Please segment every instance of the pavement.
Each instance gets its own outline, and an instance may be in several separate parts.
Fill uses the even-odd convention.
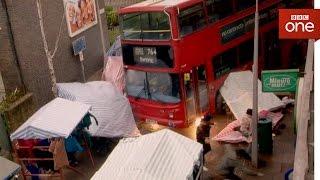
[[[273,154],[267,155],[260,154],[259,159],[265,161],[265,166],[258,169],[253,168],[250,164],[251,161],[244,163],[249,167],[265,175],[261,177],[244,175],[243,173],[237,174],[241,179],[249,180],[251,179],[260,180],[275,180],[284,179],[284,174],[288,169],[293,168],[295,145],[295,137],[293,129],[293,108],[289,108],[283,119],[280,123],[285,124],[285,129],[280,130],[280,134],[274,137],[273,146]],[[94,168],[85,153],[78,156],[80,163],[77,169],[84,173],[84,177],[68,169],[66,169],[64,174],[66,179],[90,179],[94,174],[103,164],[112,150],[117,145],[117,140],[109,139],[101,144],[106,147],[104,151],[99,153],[94,148],[92,151],[94,158],[95,164]],[[224,147],[221,143],[211,140],[210,143],[212,148],[211,152],[207,153],[205,157],[205,165],[209,170],[203,173],[203,180],[212,180],[210,179],[218,180],[224,178],[217,174],[215,170],[217,165],[220,163],[224,153]],[[224,115],[215,115],[213,119],[214,125],[211,129],[210,137],[212,138],[222,130],[227,124],[231,122],[230,116]],[[171,129],[191,139],[196,140],[196,125],[192,125],[187,128],[175,129]],[[150,128],[149,124],[137,120],[137,125],[143,135],[166,127],[160,126],[155,129]],[[101,71],[98,72],[88,79],[89,81],[98,80],[101,76]],[[246,146],[243,143],[242,146]]]
[[[274,137],[274,146],[272,155],[260,155],[258,158],[266,162],[266,166],[255,170],[264,173],[263,177],[250,176],[243,174],[239,174],[237,175],[243,179],[248,179],[275,180],[284,179],[284,175],[287,170],[293,167],[294,155],[294,147],[295,137],[293,132],[292,113],[292,109],[290,109],[281,122],[286,125],[285,129],[281,130],[279,135]],[[101,144],[107,148],[102,152],[98,152],[94,148],[92,151],[96,165],[93,167],[88,156],[84,153],[77,156],[80,162],[77,169],[86,175],[82,176],[68,169],[64,170],[65,178],[68,179],[90,179],[106,160],[108,155],[117,144],[117,140],[109,139]],[[223,178],[217,174],[215,170],[217,165],[221,162],[221,158],[224,152],[224,147],[221,143],[211,140],[210,142],[212,149],[212,151],[206,154],[205,158],[206,162],[205,165],[209,170],[203,174],[203,179],[206,180],[216,179],[218,180]],[[229,121],[226,115],[216,115],[214,118],[214,125],[211,129],[211,137],[213,137],[223,129],[231,121],[229,117]],[[195,140],[196,136],[196,128],[193,124],[191,127],[180,129],[171,129],[185,136]],[[143,134],[149,133],[153,131],[142,121],[137,122],[139,128]],[[254,169],[254,168],[250,166],[250,162],[247,162],[248,166]],[[161,125],[158,129],[164,128]]]
[[[289,109],[288,112],[280,123],[285,124],[286,127],[282,130],[280,130],[280,134],[275,136],[273,140],[273,153],[270,155],[266,155],[260,154],[258,159],[265,161],[265,167],[261,167],[260,169],[256,169],[250,166],[250,162],[245,164],[249,167],[255,170],[264,174],[264,176],[260,177],[254,176],[250,176],[243,174],[239,174],[237,175],[243,179],[249,180],[252,179],[271,180],[275,180],[284,179],[284,174],[288,169],[293,168],[294,156],[295,146],[294,148],[295,138],[296,138],[293,131],[292,114],[293,114],[292,109]],[[220,161],[223,155],[224,151],[224,147],[219,143],[215,141],[211,141],[212,151],[207,154],[205,158],[207,163],[206,165],[209,171],[204,174],[205,179],[223,179],[215,173],[215,168]],[[224,116],[216,118],[214,127],[211,130],[211,136],[214,136],[222,130],[228,123]]]

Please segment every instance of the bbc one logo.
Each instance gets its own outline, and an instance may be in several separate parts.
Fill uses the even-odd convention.
[[[280,9],[279,12],[279,38],[282,39],[316,39],[320,38],[320,12],[319,10],[309,9]]]
[[[286,23],[285,28],[286,31],[289,32],[300,32],[298,31],[305,32],[313,32],[314,30],[314,23],[310,22],[309,19],[309,15],[291,15],[291,21]]]

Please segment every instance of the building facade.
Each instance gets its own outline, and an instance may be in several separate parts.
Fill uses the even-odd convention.
[[[108,6],[110,6],[114,8],[115,9],[120,9],[121,7],[125,7],[142,1],[144,0],[105,0],[105,4]]]
[[[0,34],[0,67],[4,85],[7,92],[11,91],[18,87],[23,87],[28,91],[33,93],[35,102],[38,107],[46,103],[54,97],[51,91],[51,83],[47,59],[41,34],[36,0],[21,1],[15,0],[0,0],[0,25],[1,29]],[[53,51],[58,34],[62,18],[63,19],[61,35],[57,50],[53,60],[53,64],[57,82],[82,82],[82,77],[81,64],[78,57],[73,54],[72,42],[80,37],[84,36],[86,41],[86,48],[83,53],[84,55],[84,66],[86,78],[90,76],[103,67],[104,53],[106,49],[104,44],[108,44],[107,41],[106,18],[103,10],[105,6],[104,0],[95,0],[97,16],[97,23],[83,32],[73,37],[69,36],[66,18],[63,18],[65,11],[63,0],[41,0],[43,15],[44,30],[46,37],[49,51]]]

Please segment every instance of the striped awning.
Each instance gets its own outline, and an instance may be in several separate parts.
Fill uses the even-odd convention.
[[[76,101],[91,105],[92,108],[90,112],[92,114],[97,118],[99,124],[92,123],[88,131],[92,136],[99,137],[105,137],[109,138],[118,137],[131,137],[140,134],[135,122],[135,121],[129,101],[114,85],[109,82],[101,81],[92,81],[94,82],[80,83],[58,83],[57,86],[58,92],[58,96],[72,101]]]
[[[96,180],[108,179],[119,180],[127,179],[134,180],[146,180],[165,179],[163,180],[172,179],[187,179],[192,178],[194,166],[201,164],[202,145],[170,130],[165,129],[160,131],[135,138],[129,138],[121,140],[109,156],[105,163],[103,165],[95,174],[91,179]]]
[[[56,137],[62,137],[67,138],[79,123],[82,119],[88,112],[91,107],[88,105],[79,102],[75,102],[67,100],[60,98],[56,98],[41,108],[34,114],[10,136],[11,140],[20,139],[44,139]]]

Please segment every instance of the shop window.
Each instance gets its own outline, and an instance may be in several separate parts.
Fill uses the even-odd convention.
[[[243,43],[239,46],[239,60],[240,64],[244,64],[248,62],[253,60],[253,54],[254,44],[254,40],[252,39],[250,40],[249,40]]]
[[[221,54],[221,55],[214,58],[213,61],[214,70],[215,78],[218,78],[223,75],[230,72],[232,69],[236,67],[237,61],[237,49],[235,48],[232,49],[227,51]]]
[[[180,31],[181,36],[184,36],[198,30],[206,25],[206,22],[204,10],[202,4],[199,4],[181,11],[179,15],[179,19]]]
[[[232,14],[233,10],[233,5],[232,0],[207,0],[206,2],[206,6],[209,18],[209,22],[216,22],[216,21],[224,18]]]

